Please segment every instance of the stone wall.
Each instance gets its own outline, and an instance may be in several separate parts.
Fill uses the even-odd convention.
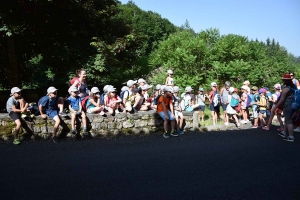
[[[109,115],[104,117],[97,114],[87,114],[88,128],[89,132],[92,137],[101,136],[108,137],[106,136],[128,135],[151,134],[158,133],[162,133],[163,129],[163,121],[158,114],[154,111],[146,111],[133,114],[125,113],[120,113],[113,116]],[[32,121],[28,116],[24,121],[24,128],[20,131],[21,139],[28,135],[33,135],[31,134],[25,134],[33,131],[35,139],[40,138],[49,138],[53,130],[54,121],[50,119],[44,120],[39,116],[35,116]],[[5,112],[0,115],[0,139],[9,140],[13,136],[13,132],[15,125],[11,118]],[[197,115],[198,115],[198,112],[183,112],[185,118],[184,127],[185,130],[198,130],[199,123]],[[71,126],[69,117],[67,117],[62,119],[62,122],[58,134],[61,138],[65,137],[70,130]],[[76,125],[78,131],[82,131],[82,125],[81,120],[77,120]]]

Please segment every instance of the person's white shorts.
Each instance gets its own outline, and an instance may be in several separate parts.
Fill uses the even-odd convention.
[[[182,112],[175,110],[175,118],[182,117],[183,116]]]

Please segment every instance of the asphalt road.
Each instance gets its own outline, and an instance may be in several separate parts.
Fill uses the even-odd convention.
[[[255,130],[199,133],[195,132],[186,134],[177,138],[165,139],[160,135],[133,137],[104,138],[75,141],[64,140],[57,144],[47,141],[25,141],[21,146],[16,146],[11,143],[0,142],[0,200],[19,199],[72,199],[106,199],[110,200],[117,199],[140,199],[144,200],[171,199],[283,199],[300,199],[300,134],[296,134],[296,139],[294,143],[283,141],[275,130],[271,131]]]

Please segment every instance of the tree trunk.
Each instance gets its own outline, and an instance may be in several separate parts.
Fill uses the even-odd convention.
[[[8,70],[7,68],[9,83],[10,88],[15,87],[21,87],[21,82],[19,72],[19,66],[16,51],[15,44],[14,35],[10,35],[12,36],[7,37],[7,53],[9,61]]]

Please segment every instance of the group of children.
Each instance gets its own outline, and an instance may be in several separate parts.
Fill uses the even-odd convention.
[[[59,125],[61,121],[59,116],[64,117],[68,115],[63,112],[66,101],[70,112],[72,130],[66,137],[76,137],[75,124],[76,117],[81,116],[83,125],[83,135],[88,134],[87,129],[87,124],[86,113],[103,115],[108,114],[114,115],[119,113],[134,112],[150,110],[156,110],[157,112],[164,121],[164,137],[177,136],[183,133],[183,116],[182,111],[189,112],[199,110],[199,120],[204,121],[206,100],[208,98],[213,124],[215,124],[220,114],[220,107],[222,107],[224,112],[224,124],[228,125],[230,117],[234,120],[239,128],[241,123],[248,123],[250,118],[249,115],[249,108],[252,107],[253,117],[253,124],[252,129],[261,126],[268,131],[271,123],[271,118],[276,114],[280,124],[280,131],[285,130],[281,118],[282,108],[278,107],[271,115],[271,108],[276,106],[282,89],[280,84],[274,84],[274,95],[266,88],[259,89],[255,86],[250,87],[250,81],[245,81],[241,88],[242,94],[238,96],[238,89],[231,87],[230,81],[226,81],[224,86],[219,92],[217,83],[211,83],[211,90],[208,94],[204,94],[204,89],[200,87],[197,96],[193,95],[193,90],[190,86],[186,87],[184,92],[179,96],[180,87],[174,85],[173,73],[172,69],[167,71],[168,75],[164,85],[156,85],[150,97],[149,92],[152,86],[147,84],[142,78],[137,81],[129,80],[124,88],[123,86],[118,96],[116,88],[111,85],[104,86],[102,95],[98,87],[93,87],[89,91],[86,79],[86,72],[83,68],[76,71],[76,77],[71,80],[71,85],[68,91],[70,96],[66,99],[57,96],[57,89],[54,87],[49,87],[47,91],[47,95],[41,98],[37,104],[41,117],[45,119],[49,117],[55,121],[52,137],[54,143],[59,141],[56,135]],[[18,134],[21,124],[21,114],[30,110],[27,102],[21,97],[21,88],[15,87],[11,89],[11,96],[7,102],[7,111],[16,124],[13,144],[20,144],[18,138]],[[171,120],[171,132],[168,131],[168,124]],[[242,115],[242,121],[238,120],[237,114]],[[294,83],[299,86],[299,82],[297,79]]]

